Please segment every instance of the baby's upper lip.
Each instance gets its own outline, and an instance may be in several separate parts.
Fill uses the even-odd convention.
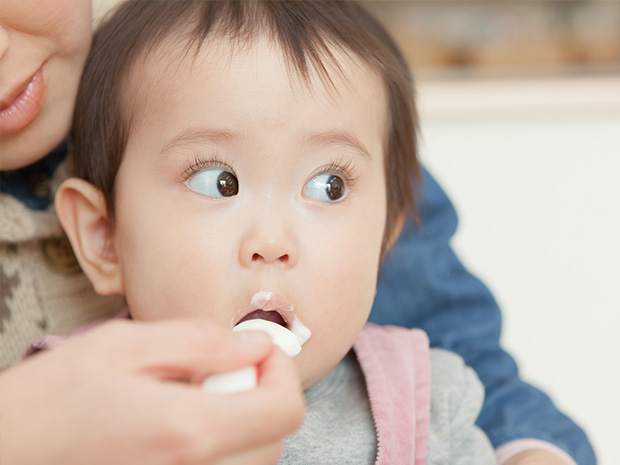
[[[38,70],[31,74],[26,78],[20,81],[16,84],[12,86],[10,90],[3,93],[3,95],[0,95],[0,110],[4,109],[8,107],[14,102],[15,98],[23,92],[41,69],[41,66]]]
[[[274,312],[278,314],[285,323],[285,327],[290,327],[293,320],[293,307],[287,303],[285,299],[271,292],[260,291],[254,294],[250,300],[249,304],[239,312],[237,320],[233,325],[234,327],[251,314],[257,311],[269,312]],[[277,322],[278,317],[274,315],[263,319],[268,319]],[[265,316],[267,315],[257,312],[257,317]]]

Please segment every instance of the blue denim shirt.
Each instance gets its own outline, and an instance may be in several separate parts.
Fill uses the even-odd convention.
[[[386,257],[379,278],[378,291],[370,318],[371,322],[421,328],[427,332],[432,346],[444,348],[458,353],[477,373],[485,387],[486,398],[477,423],[486,432],[495,448],[516,439],[535,438],[549,442],[566,451],[580,465],[596,465],[596,459],[591,445],[582,429],[558,409],[547,395],[520,379],[515,360],[500,347],[501,311],[487,287],[465,269],[449,245],[457,226],[457,215],[449,199],[433,178],[425,171],[423,177],[423,190],[418,198],[421,220],[421,228],[408,221],[398,242]]]

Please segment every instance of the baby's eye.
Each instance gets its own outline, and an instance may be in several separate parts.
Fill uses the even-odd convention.
[[[320,174],[315,176],[307,182],[303,189],[303,194],[312,199],[327,202],[334,202],[340,200],[345,195],[346,191],[345,181],[337,175],[327,173],[325,174]]]
[[[230,172],[219,169],[205,169],[193,175],[187,182],[190,188],[203,195],[214,198],[229,197],[237,195],[239,187],[237,177]]]

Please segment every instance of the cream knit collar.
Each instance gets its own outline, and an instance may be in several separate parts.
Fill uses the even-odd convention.
[[[56,215],[53,203],[46,210],[40,211],[30,209],[23,202],[8,194],[0,193],[0,244],[5,245],[58,236],[62,234],[62,229]],[[70,177],[70,160],[65,160],[55,171],[51,181],[51,188],[53,195],[62,181]]]

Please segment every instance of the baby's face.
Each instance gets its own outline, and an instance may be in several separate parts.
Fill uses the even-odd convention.
[[[127,93],[137,99],[137,117],[133,122],[124,158],[117,176],[116,228],[112,239],[119,258],[126,296],[134,317],[140,321],[202,314],[229,328],[263,304],[252,305],[252,297],[261,290],[275,295],[264,309],[280,313],[290,323],[290,309],[313,333],[296,360],[305,389],[319,380],[346,354],[366,321],[374,298],[386,212],[384,153],[386,102],[381,80],[366,65],[351,59],[343,60],[343,74],[330,70],[335,89],[313,80],[312,88],[289,78],[281,52],[263,40],[248,49],[232,53],[229,47],[204,46],[197,58],[154,60],[139,68]]]
[[[69,132],[79,81],[91,42],[91,0],[2,0],[0,6],[0,169],[16,169],[30,164],[44,156],[63,140]]]

